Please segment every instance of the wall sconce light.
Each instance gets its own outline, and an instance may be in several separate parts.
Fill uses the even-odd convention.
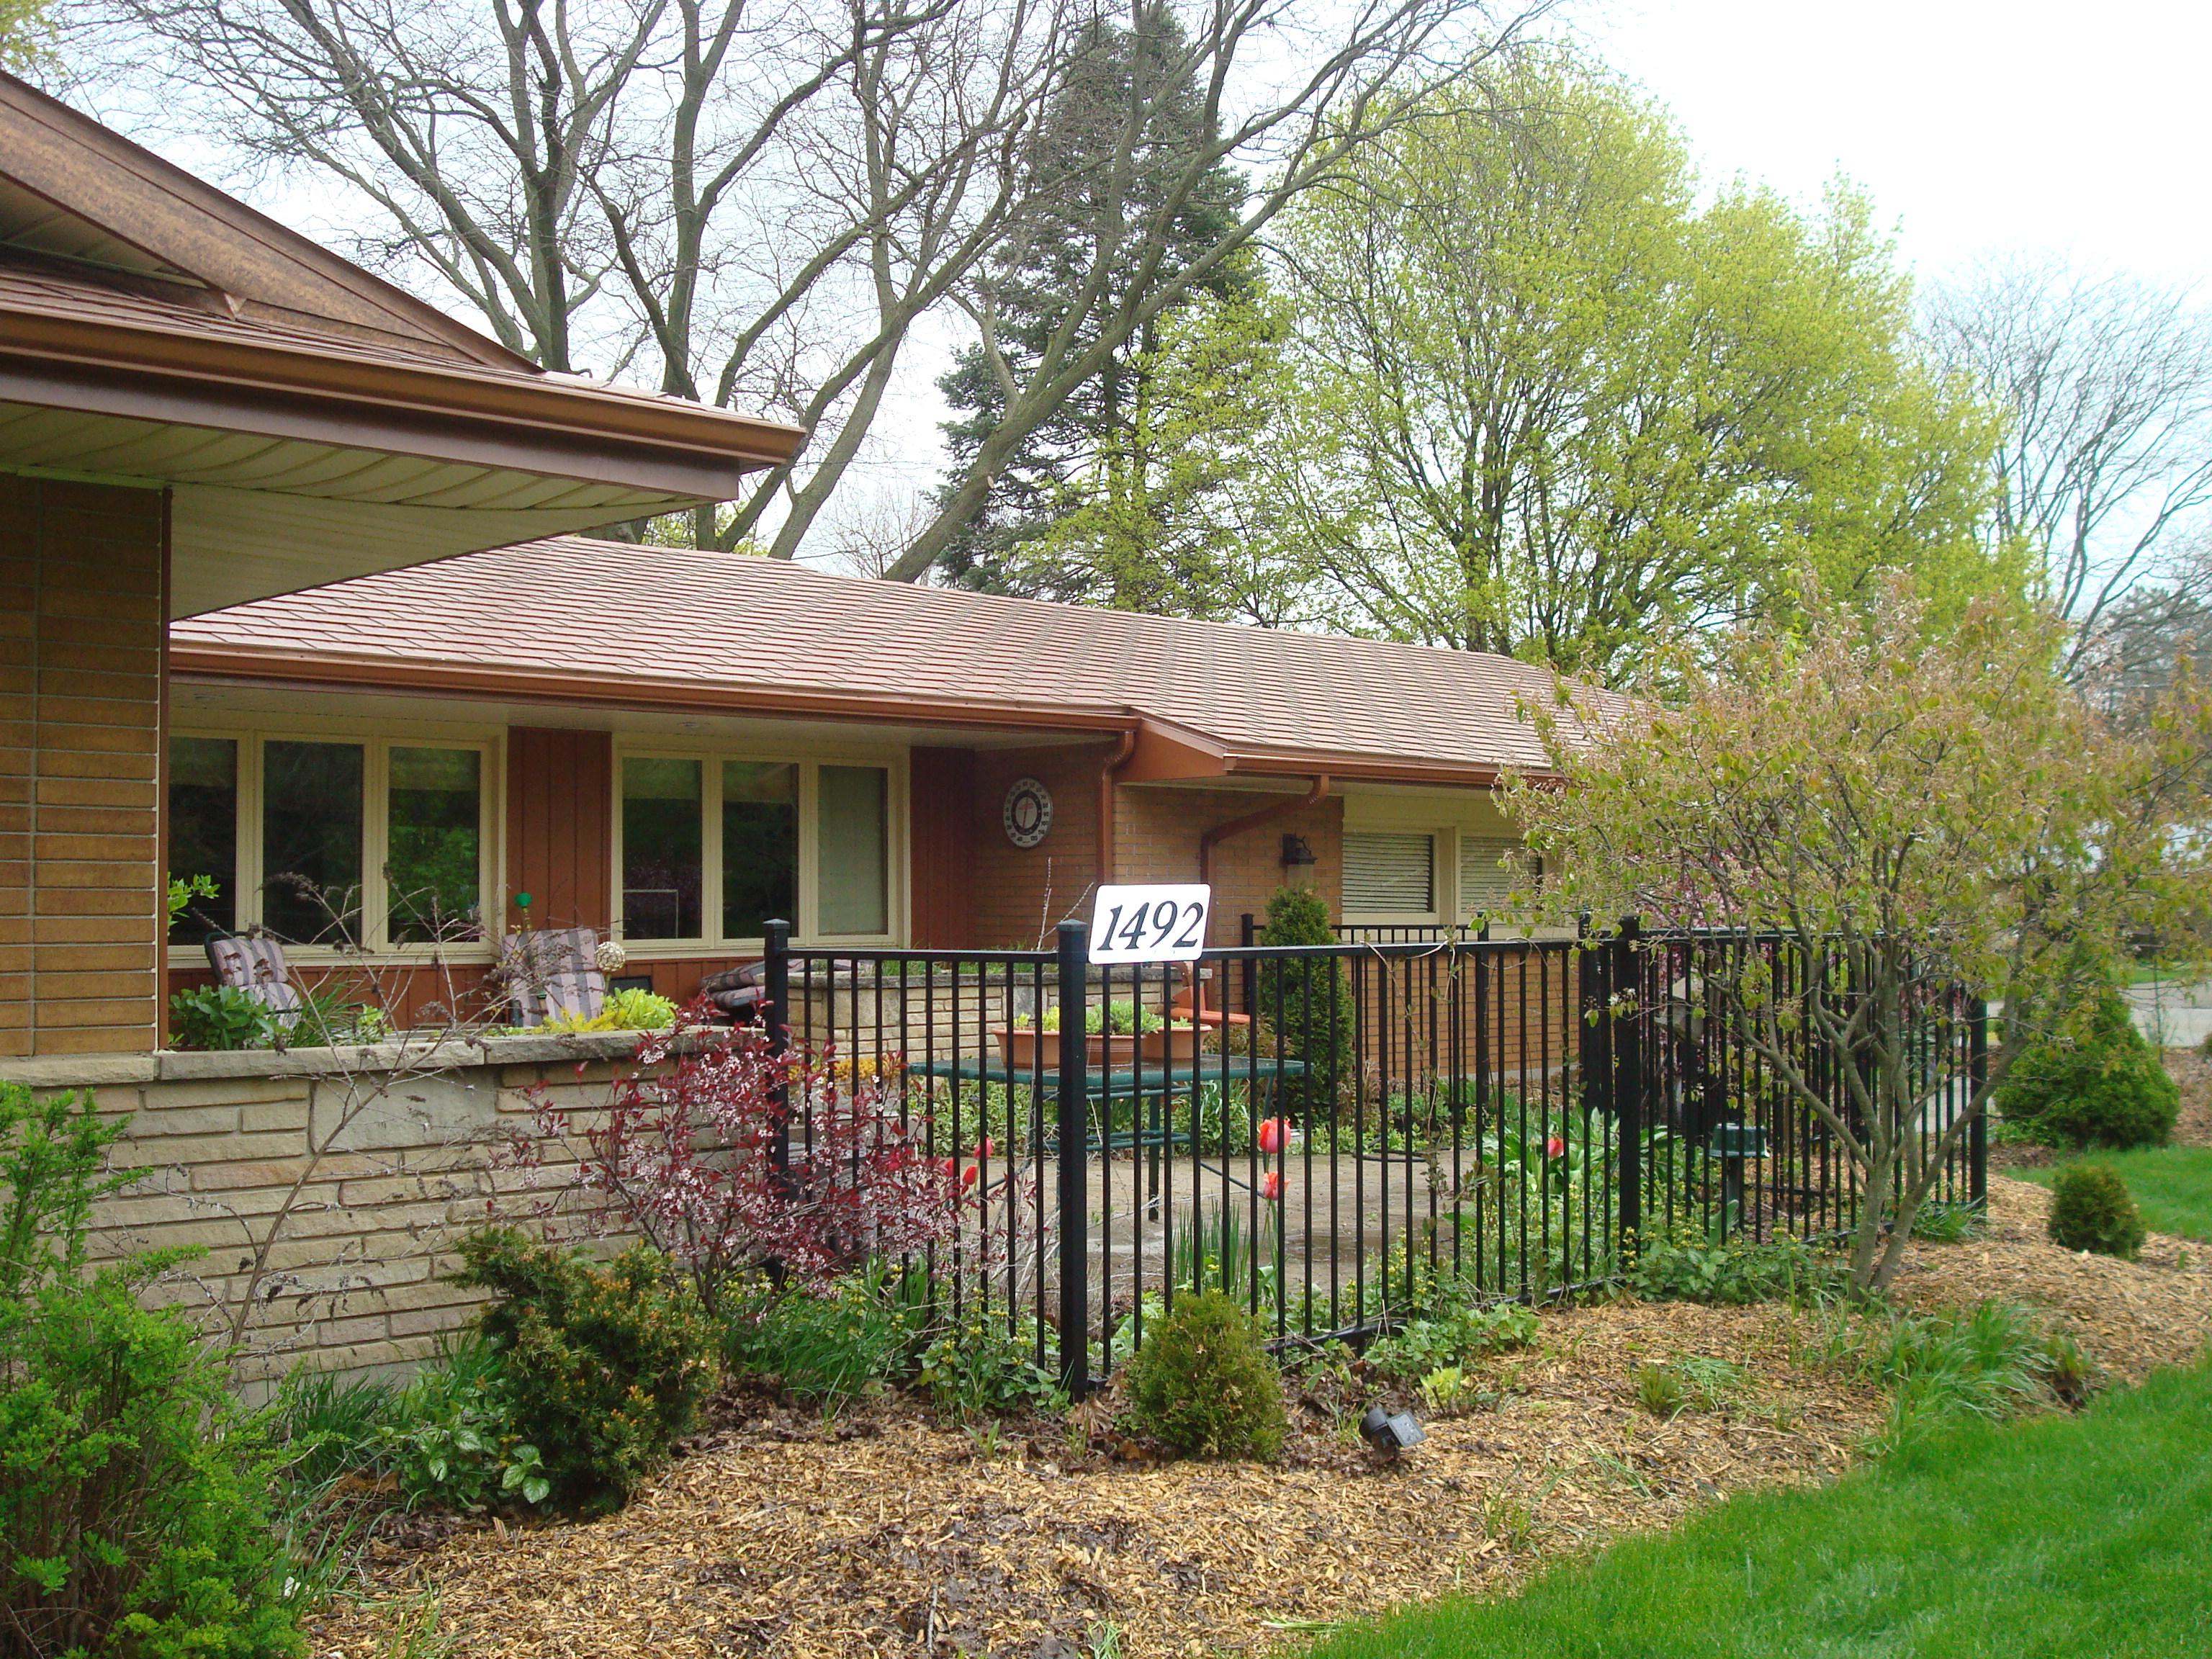
[[[1316,854],[1302,836],[1286,833],[1282,839],[1281,863],[1286,869],[1294,871],[1312,866],[1316,863]]]

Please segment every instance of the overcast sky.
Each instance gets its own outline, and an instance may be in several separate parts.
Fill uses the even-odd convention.
[[[1780,0],[1593,0],[1578,14],[1601,53],[1674,108],[1712,175],[1745,172],[1808,199],[1838,169],[1870,188],[1883,217],[1898,222],[1905,259],[1928,275],[1995,247],[2047,248],[2165,281],[2194,282],[2212,268],[2212,224],[2205,198],[2212,130],[2204,94],[2212,46],[2212,7],[2151,0],[2053,5],[2045,0],[1869,0],[1817,5]]]

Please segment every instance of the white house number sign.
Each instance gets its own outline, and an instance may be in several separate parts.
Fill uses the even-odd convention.
[[[1196,958],[1204,949],[1212,888],[1201,884],[1105,885],[1098,889],[1089,939],[1089,960],[1092,963],[1183,962]]]
[[[1035,777],[1024,777],[1015,781],[1009,789],[1003,806],[1003,824],[1009,841],[1018,848],[1036,848],[1047,836],[1053,820],[1053,799],[1045,785]]]

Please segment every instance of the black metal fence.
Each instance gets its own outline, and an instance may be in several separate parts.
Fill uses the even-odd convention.
[[[1812,995],[1820,972],[1778,941],[1729,934],[1492,939],[1461,928],[1314,946],[1213,948],[1189,965],[1091,966],[1083,927],[1067,924],[1052,952],[796,949],[772,926],[766,976],[777,1039],[875,1085],[933,1157],[951,1160],[968,1200],[958,1239],[908,1268],[955,1312],[981,1308],[1024,1334],[1077,1394],[1120,1362],[1181,1291],[1218,1286],[1244,1302],[1283,1342],[1362,1335],[1419,1311],[1449,1283],[1456,1294],[1533,1300],[1614,1277],[1629,1239],[1691,1232],[1707,1240],[1822,1236],[1847,1228],[1856,1210],[1856,1171],[1824,1122],[1770,1065],[1704,1012],[1702,987],[1711,975],[1765,973],[1784,998]],[[1923,1150],[1933,1153],[1969,1100],[1984,1045],[1979,1006],[1929,994],[1908,1012]],[[1829,1053],[1806,1025],[1786,1059],[1852,1122],[1845,1056]],[[1937,1197],[1978,1201],[1985,1165],[1979,1126],[1944,1156]]]

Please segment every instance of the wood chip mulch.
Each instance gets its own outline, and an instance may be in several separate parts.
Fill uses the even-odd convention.
[[[434,1589],[445,1650],[487,1659],[759,1655],[783,1659],[974,1654],[1018,1659],[1087,1659],[1108,1626],[1127,1656],[1261,1652],[1297,1643],[1323,1626],[1456,1589],[1507,1586],[1547,1557],[1674,1520],[1734,1490],[1831,1480],[1886,1418],[1880,1395],[1808,1366],[1790,1315],[1777,1310],[1630,1304],[1547,1312],[1537,1348],[1488,1362],[1479,1379],[1496,1403],[1428,1425],[1428,1443],[1387,1467],[1308,1403],[1283,1465],[1111,1462],[1042,1423],[994,1448],[889,1406],[833,1422],[769,1407],[724,1426],[617,1515],[590,1522],[525,1528],[490,1522],[421,1548],[376,1546],[363,1598],[324,1620],[310,1636],[317,1659],[382,1659]],[[1900,1289],[1917,1304],[2012,1299],[2049,1308],[2116,1381],[2189,1358],[2212,1329],[2212,1273],[2161,1239],[2135,1265],[2070,1255],[2043,1238],[2041,1188],[1993,1178],[1990,1235],[1957,1245],[1917,1245]],[[1748,1380],[1726,1411],[1656,1419],[1636,1403],[1638,1368],[1690,1353],[1742,1364]]]

